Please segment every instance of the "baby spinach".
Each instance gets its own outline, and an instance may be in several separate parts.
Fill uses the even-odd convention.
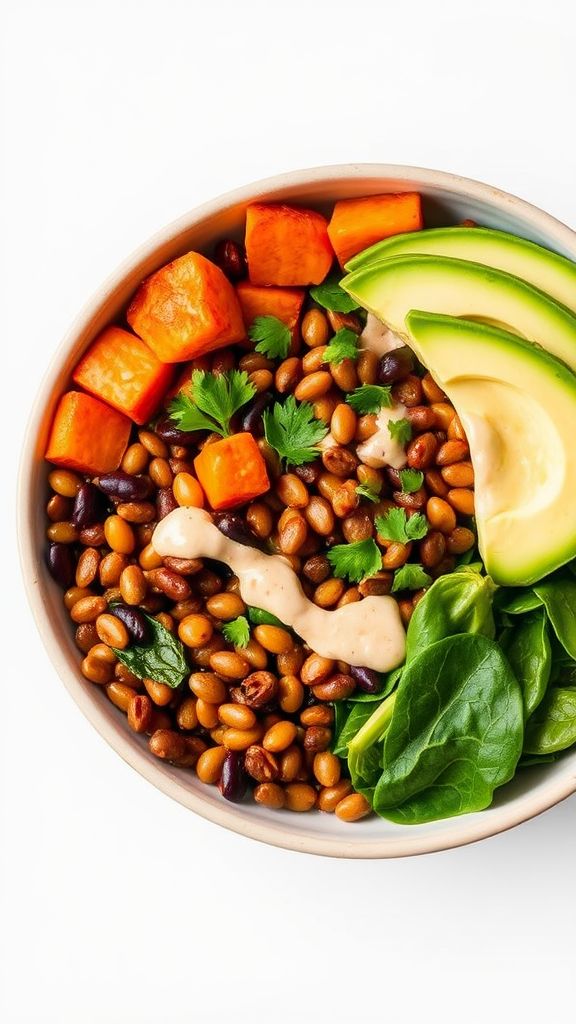
[[[339,756],[346,756],[348,749],[348,745],[364,724],[372,715],[373,709],[370,703],[360,702],[351,703],[347,701],[342,714],[341,707],[344,702],[336,702],[335,709],[337,716],[335,720],[335,740],[333,746],[333,752]]]
[[[491,579],[467,568],[463,568],[437,579],[416,606],[407,631],[407,662],[436,641],[458,633],[478,633],[494,637],[494,622],[492,614],[492,600],[495,589]]]
[[[348,742],[348,765],[354,787],[359,792],[366,796],[369,801],[373,799],[374,791],[382,772],[383,744],[385,734],[392,719],[396,697],[395,691],[381,703],[376,712],[372,714],[359,730]]]
[[[527,723],[524,744],[524,753],[534,755],[549,755],[566,749],[576,743],[576,687],[553,687]]]
[[[542,605],[542,601],[531,588],[513,590],[510,588],[504,588],[497,593],[495,600],[495,604],[498,610],[513,615],[517,615],[526,613],[536,609]]]
[[[175,689],[190,671],[184,655],[184,648],[180,640],[166,629],[159,621],[147,614],[146,618],[150,631],[150,642],[146,645],[133,644],[123,650],[113,649],[119,661],[125,665],[140,679],[148,678],[158,682],[162,682]]]
[[[544,609],[540,608],[533,614],[519,618],[512,628],[505,631],[500,642],[522,690],[526,719],[532,714],[544,698],[550,677],[552,662],[551,646],[548,631],[547,617]]]
[[[413,824],[484,809],[491,803],[494,790],[511,779],[522,751],[523,731],[523,702],[519,685],[498,644],[482,635],[459,635],[441,640],[429,647],[407,665],[395,695],[394,711],[384,741],[382,774],[374,790],[373,807],[380,815],[397,822]]]
[[[576,580],[568,578],[557,577],[544,580],[533,587],[534,593],[543,603],[557,638],[573,660],[576,660]]]

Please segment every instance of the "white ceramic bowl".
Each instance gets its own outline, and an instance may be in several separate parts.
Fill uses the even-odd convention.
[[[494,805],[485,812],[418,826],[400,826],[375,818],[353,825],[342,824],[334,815],[272,812],[249,802],[239,805],[225,802],[215,788],[200,784],[192,771],[179,770],[155,759],[147,750],[147,741],[129,730],[124,716],[108,702],[101,689],[84,680],[79,671],[79,658],[59,589],[49,576],[44,564],[45,508],[47,468],[43,458],[48,429],[57,399],[69,384],[73,365],[98,332],[121,314],[139,282],[158,267],[191,248],[211,252],[215,239],[241,235],[246,204],[255,200],[291,201],[327,209],[337,199],[413,189],[423,194],[427,225],[455,223],[465,218],[522,235],[576,260],[576,233],[547,214],[518,199],[489,186],[446,173],[401,166],[379,164],[331,166],[293,172],[252,184],[216,199],[188,213],[146,242],[103,284],[79,316],[53,358],[33,408],[22,455],[18,500],[20,545],[24,577],[33,614],[53,664],[79,708],[123,759],[162,791],[211,821],[253,838],[293,850],[349,858],[377,858],[412,855],[461,845],[498,833],[542,812],[576,791],[576,751],[541,769],[524,770],[512,783],[498,792]]]

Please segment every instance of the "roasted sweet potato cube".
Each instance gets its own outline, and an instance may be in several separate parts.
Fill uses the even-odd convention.
[[[244,280],[237,285],[236,289],[242,312],[244,322],[248,330],[255,319],[262,316],[275,316],[290,328],[293,334],[296,328],[305,296],[304,289],[259,286]]]
[[[52,463],[92,475],[115,471],[119,466],[128,442],[132,424],[126,416],[90,395],[72,391],[63,395],[58,405],[51,429],[45,458]]]
[[[211,506],[215,510],[223,510],[243,504],[266,492],[270,486],[264,459],[252,434],[248,433],[239,433],[205,446],[194,461],[196,473]]]
[[[271,204],[255,203],[247,207],[245,241],[250,280],[254,285],[301,286],[321,283],[328,273],[335,257],[328,235],[326,218],[316,211],[282,204]]]

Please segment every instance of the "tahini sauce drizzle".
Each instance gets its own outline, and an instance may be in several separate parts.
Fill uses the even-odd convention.
[[[242,545],[224,536],[214,524],[209,513],[202,509],[181,507],[173,511],[158,524],[152,538],[152,545],[161,557],[198,558],[207,557],[221,561],[228,565],[238,577],[241,596],[247,604],[261,608],[274,615],[289,626],[316,652],[325,657],[384,672],[396,667],[403,661],[405,653],[405,635],[396,601],[388,596],[369,597],[331,611],[323,610],[305,597],[296,575],[286,560],[280,556],[266,554],[254,548]]]

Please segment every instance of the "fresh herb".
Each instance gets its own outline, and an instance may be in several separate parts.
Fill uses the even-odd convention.
[[[256,316],[248,331],[248,335],[251,340],[257,342],[255,350],[272,359],[278,358],[283,359],[287,357],[291,342],[291,331],[280,319],[272,315]]]
[[[400,418],[402,419],[394,420],[390,419],[387,425],[391,438],[403,446],[409,442],[412,436],[412,427],[410,421],[405,418]]]
[[[511,629],[505,630],[499,641],[520,685],[523,695],[526,719],[532,714],[544,699],[550,678],[552,663],[552,653],[548,630],[547,615],[542,607],[530,615],[520,618]]]
[[[126,666],[140,679],[148,678],[165,684],[175,689],[190,672],[184,654],[184,648],[180,640],[166,629],[159,621],[149,615],[145,615],[150,631],[151,641],[145,645],[132,644],[122,650],[113,649],[117,659]]]
[[[248,618],[253,625],[272,625],[286,628],[284,623],[274,615],[258,607],[250,606],[248,609]]]
[[[265,435],[267,441],[289,465],[301,465],[315,460],[319,454],[318,443],[327,435],[328,427],[322,421],[315,419],[313,407],[309,402],[297,403],[293,396],[289,396],[283,404],[275,403],[273,409],[264,410],[263,418]]]
[[[369,385],[362,385],[346,396],[346,402],[353,408],[355,412],[362,415],[369,414],[378,413],[382,407],[392,407],[391,386]]]
[[[422,565],[418,564],[407,563],[395,572],[393,583],[391,590],[393,593],[404,590],[416,590],[430,586],[432,579],[425,571]]]
[[[246,647],[250,639],[250,628],[249,623],[245,616],[240,616],[235,619],[224,624],[222,628],[222,633],[227,642],[242,648]]]
[[[422,487],[424,479],[424,474],[420,471],[408,468],[399,471],[402,491],[405,493],[413,493],[417,491]]]
[[[345,359],[349,359],[356,360],[358,356],[358,337],[354,332],[346,328],[342,328],[334,335],[322,356],[322,361],[325,362],[339,364]]]
[[[310,288],[310,295],[313,300],[325,308],[331,311],[345,313],[350,312],[358,308],[356,301],[351,297],[340,287],[338,275],[331,275],[321,284]]]
[[[230,422],[234,414],[256,394],[256,389],[250,381],[246,372],[234,370],[218,374],[195,370],[192,374],[190,388],[179,393],[171,402],[168,411],[171,418],[182,431],[206,430],[217,433],[224,437],[231,435]]]
[[[429,525],[425,515],[417,512],[408,518],[405,508],[395,507],[389,509],[384,515],[375,517],[375,525],[378,533],[384,540],[395,541],[406,544],[424,538],[428,531]]]
[[[382,554],[372,537],[366,540],[334,546],[326,552],[326,556],[333,570],[335,576],[342,578],[347,578],[352,582],[358,582],[380,571],[382,567]]]
[[[380,499],[380,495],[377,491],[367,485],[361,484],[355,487],[356,495],[376,504]]]
[[[576,743],[576,687],[553,687],[527,723],[524,745],[524,753],[536,755],[549,755],[568,748]]]

